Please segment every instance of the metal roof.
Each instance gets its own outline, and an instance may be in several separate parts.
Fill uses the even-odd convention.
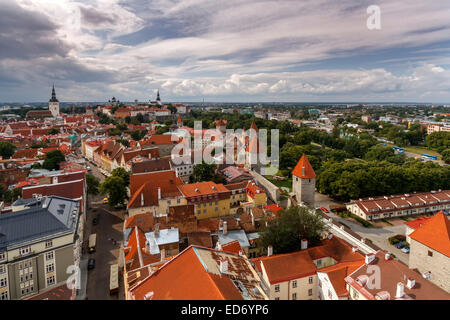
[[[40,206],[0,215],[0,249],[4,249],[36,240],[41,238],[45,238],[57,234],[67,232],[75,232],[79,218],[79,202],[65,198],[54,196],[43,198]]]

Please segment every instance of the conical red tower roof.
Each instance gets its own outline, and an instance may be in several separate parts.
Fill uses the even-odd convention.
[[[316,177],[316,175],[310,163],[307,158],[306,154],[303,154],[296,166],[292,172],[292,174],[300,178],[312,179]]]

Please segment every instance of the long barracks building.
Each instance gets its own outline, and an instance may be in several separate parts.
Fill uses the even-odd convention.
[[[361,199],[352,201],[345,205],[350,212],[359,216],[366,220],[371,221],[386,218],[430,213],[434,213],[443,210],[450,211],[450,190],[441,190],[422,193],[416,193]]]

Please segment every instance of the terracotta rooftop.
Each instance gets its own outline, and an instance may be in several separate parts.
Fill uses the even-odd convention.
[[[411,228],[416,229],[422,226],[426,221],[430,219],[430,217],[426,216],[422,216],[414,220],[403,223]]]
[[[317,176],[316,175],[310,163],[307,158],[306,154],[303,154],[296,166],[292,172],[292,174],[300,178],[311,179],[315,178]]]
[[[429,219],[420,227],[410,234],[410,238],[415,240],[449,257],[450,257],[450,221],[446,215],[441,211]]]
[[[152,300],[219,300],[268,299],[259,285],[261,281],[247,258],[234,254],[196,246],[190,246],[134,287],[130,288],[131,298],[137,300],[145,300],[150,294]],[[227,273],[221,273],[219,268],[220,260],[228,261]]]
[[[377,295],[382,292],[387,292],[386,297],[390,300],[396,300],[397,283],[404,283],[404,290],[405,296],[399,299],[404,300],[412,299],[417,300],[450,300],[450,294],[445,291],[424,278],[417,272],[409,268],[405,264],[393,259],[385,260],[385,252],[378,251],[373,262],[368,265],[364,264],[354,272],[344,279],[345,281],[356,289],[367,299],[371,300],[375,300]],[[379,282],[382,288],[370,288],[362,283],[358,283],[357,279],[371,274],[367,268],[375,266],[380,268],[380,273],[381,278]],[[411,290],[406,286],[407,282],[406,279],[411,279],[415,280],[415,285]]]

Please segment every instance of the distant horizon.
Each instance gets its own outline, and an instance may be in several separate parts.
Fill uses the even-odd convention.
[[[206,101],[202,102],[190,101],[166,101],[161,104],[195,104],[199,105],[203,104],[360,104],[364,105],[379,104],[383,104],[402,105],[406,104],[411,105],[439,105],[450,106],[450,102],[428,102],[406,101],[355,101],[307,101],[303,102],[299,101],[247,101],[249,102],[241,101]],[[22,104],[26,105],[31,104],[48,104],[48,101],[35,101],[31,102],[0,102],[0,107],[4,106],[8,104]],[[85,104],[106,104],[109,102],[93,101],[60,101],[60,104],[82,103]],[[134,104],[134,101],[120,101],[120,103],[127,104]],[[148,104],[148,102],[137,101],[140,104]]]

